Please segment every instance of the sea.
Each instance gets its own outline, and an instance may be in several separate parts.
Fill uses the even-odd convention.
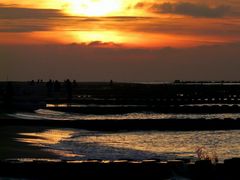
[[[223,161],[230,158],[240,157],[240,130],[201,131],[120,131],[116,132],[90,131],[82,129],[68,128],[45,128],[45,130],[33,132],[21,132],[16,140],[39,148],[44,151],[52,153],[58,156],[60,160],[121,160],[125,159],[130,160],[137,160],[156,159],[160,160],[179,159],[189,159],[193,161],[203,158],[217,159],[219,161]],[[26,119],[30,121],[38,121],[45,119],[56,121],[67,120],[84,120],[88,121],[95,120],[119,120],[138,119],[139,121],[149,119],[154,119],[159,122],[162,119],[192,119],[193,121],[200,118],[209,119],[225,119],[229,118],[234,119],[240,118],[240,113],[210,114],[174,114],[154,113],[148,112],[107,115],[89,115],[77,113],[69,113],[43,109],[39,109],[34,112],[20,112],[9,115],[20,119]]]

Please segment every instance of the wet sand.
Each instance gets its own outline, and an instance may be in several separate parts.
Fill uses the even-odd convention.
[[[27,158],[42,158],[47,159],[45,158],[53,159],[57,158],[57,156],[41,149],[39,147],[35,147],[25,143],[19,142],[15,139],[20,137],[22,136],[18,134],[20,133],[25,132],[40,132],[45,130],[47,128],[41,127],[40,128],[34,127],[13,126],[9,127],[10,126],[1,126],[0,129],[0,144],[1,142],[0,151],[0,160],[10,159]]]

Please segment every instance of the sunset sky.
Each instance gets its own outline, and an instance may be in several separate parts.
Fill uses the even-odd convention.
[[[14,80],[47,79],[51,78],[60,79],[70,78],[82,81],[107,81],[111,79],[118,81],[169,81],[177,79],[188,80],[240,80],[240,0],[234,0],[23,0],[19,1],[11,0],[0,0],[0,80]]]

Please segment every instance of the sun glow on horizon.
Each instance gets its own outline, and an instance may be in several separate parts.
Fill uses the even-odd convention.
[[[116,12],[120,11],[122,8],[122,1],[120,0],[108,1],[110,0],[81,0],[83,1],[75,0],[66,0],[65,10],[68,14],[75,15],[94,16],[105,16],[113,14]]]

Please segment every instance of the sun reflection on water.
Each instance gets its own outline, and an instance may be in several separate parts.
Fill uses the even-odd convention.
[[[61,157],[65,157],[72,158],[80,157],[82,155],[77,154],[73,154],[72,151],[64,148],[56,149],[48,148],[46,147],[57,145],[61,143],[63,141],[69,138],[73,135],[74,131],[70,130],[51,129],[53,130],[48,130],[43,132],[25,133],[19,133],[20,137],[21,135],[22,137],[16,139],[17,141],[29,144],[33,146],[44,148],[46,148],[42,150],[44,150],[57,155]]]
[[[25,138],[18,138],[19,141],[31,144],[40,146],[44,146],[50,144],[56,144],[65,139],[71,137],[71,136],[73,133],[73,131],[69,130],[48,130],[43,132],[25,133],[19,133],[20,136],[25,136]]]
[[[240,131],[207,131],[185,132],[160,132],[156,131],[140,132],[121,132],[117,133],[97,132],[82,130],[58,129],[60,130],[49,130],[39,133],[19,133],[22,137],[17,139],[18,141],[27,143],[33,146],[40,147],[44,150],[54,154],[58,155],[60,159],[75,160],[98,159],[108,160],[127,159],[143,160],[144,159],[152,159],[156,158],[164,160],[169,159],[184,158],[195,159],[197,158],[196,149],[199,147],[204,147],[207,151],[211,153],[213,152],[217,154],[220,161],[228,158],[239,157],[240,148],[239,144],[240,135]]]

